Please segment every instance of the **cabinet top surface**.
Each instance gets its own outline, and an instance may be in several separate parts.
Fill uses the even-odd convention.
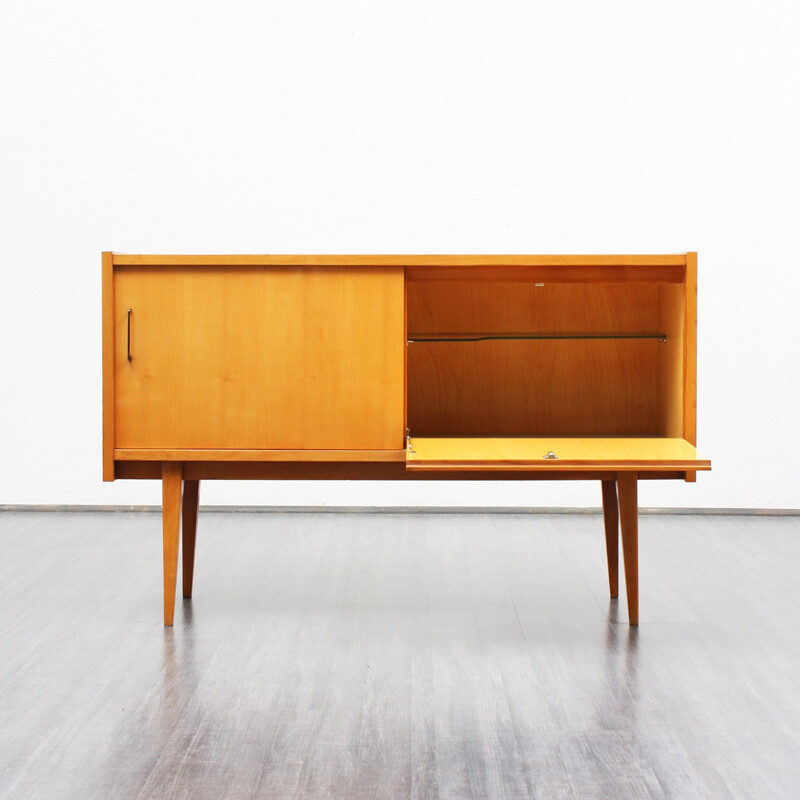
[[[686,266],[688,253],[651,255],[550,255],[496,254],[491,255],[469,254],[285,254],[229,254],[132,254],[112,253],[113,264],[121,266],[189,266],[194,265],[209,266],[388,266],[442,267],[481,266],[651,266]]]

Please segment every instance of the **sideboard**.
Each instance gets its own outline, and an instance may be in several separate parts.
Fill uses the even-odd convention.
[[[696,453],[696,369],[697,253],[670,255],[135,255],[102,253],[103,412],[103,479],[160,479],[162,483],[164,624],[172,626],[181,541],[183,597],[192,597],[199,482],[207,479],[333,480],[595,480],[601,483],[610,596],[618,597],[618,551],[621,538],[629,622],[638,625],[638,480],[694,478],[711,463]]]

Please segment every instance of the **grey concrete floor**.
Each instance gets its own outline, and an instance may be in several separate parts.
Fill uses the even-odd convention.
[[[194,600],[178,602],[174,629],[161,627],[160,516],[150,513],[56,513],[0,512],[0,798],[407,798],[639,798],[795,798],[800,796],[800,518],[645,516],[640,519],[640,628],[627,627],[624,599],[608,601],[602,517],[562,515],[200,514]]]

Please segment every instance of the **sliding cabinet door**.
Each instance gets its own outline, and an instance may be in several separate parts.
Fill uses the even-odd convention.
[[[404,292],[402,267],[191,267],[116,267],[114,279],[115,375],[115,444],[116,448],[213,449],[403,449]]]

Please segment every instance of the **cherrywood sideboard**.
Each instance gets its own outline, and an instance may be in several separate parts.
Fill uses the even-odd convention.
[[[206,479],[509,480],[596,480],[601,482],[610,595],[618,597],[618,541],[622,541],[629,623],[638,625],[638,480],[647,479],[695,480],[695,472],[711,468],[696,452],[696,362],[697,254],[564,256],[502,255],[133,255],[102,253],[103,399],[103,479],[161,479],[163,495],[164,624],[173,624],[180,541],[183,549],[183,597],[192,597],[199,482]]]

